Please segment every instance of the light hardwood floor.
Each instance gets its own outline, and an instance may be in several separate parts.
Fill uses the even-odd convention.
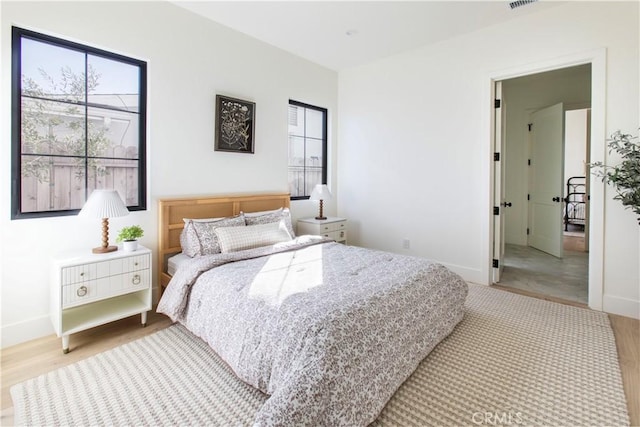
[[[1,381],[2,415],[0,425],[4,426],[13,425],[13,404],[11,400],[9,390],[12,385],[47,372],[83,359],[150,334],[169,326],[171,322],[167,317],[151,312],[148,319],[148,327],[141,328],[139,315],[88,330],[71,336],[70,353],[62,354],[60,339],[53,335],[4,349],[1,356]],[[640,321],[610,314],[610,320],[616,339],[628,409],[632,426],[640,426]],[[527,292],[523,291],[518,293],[535,296]]]

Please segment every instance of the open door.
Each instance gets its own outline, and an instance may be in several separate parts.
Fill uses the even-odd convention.
[[[495,83],[495,95],[494,130],[494,219],[493,272],[493,283],[499,283],[502,274],[505,249],[504,235],[505,228],[505,224],[503,208],[505,207],[505,192],[504,149],[505,145],[504,140],[504,127],[506,123],[503,117],[504,111],[504,103],[502,99],[502,82],[499,81]]]
[[[560,103],[535,112],[531,114],[531,148],[529,218],[529,245],[559,258],[563,257],[563,234],[562,230],[563,216],[563,178],[564,156],[564,105]]]

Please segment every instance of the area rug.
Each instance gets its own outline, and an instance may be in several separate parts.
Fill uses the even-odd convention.
[[[540,300],[478,285],[470,285],[465,317],[450,336],[439,344],[395,394],[373,425],[378,426],[494,426],[498,425],[547,426],[623,426],[629,423],[614,337],[606,314]],[[252,424],[254,415],[267,397],[236,378],[226,364],[203,342],[177,324],[151,335],[11,387],[16,425],[174,425],[247,426]]]

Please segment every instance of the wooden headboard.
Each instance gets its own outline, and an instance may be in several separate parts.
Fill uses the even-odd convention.
[[[290,206],[290,193],[276,193],[274,194],[203,196],[199,196],[176,198],[164,198],[158,200],[159,215],[158,250],[158,279],[160,296],[172,277],[167,272],[167,259],[173,255],[181,252],[180,235],[184,227],[183,218],[216,218],[237,215],[241,212],[254,212],[277,209]]]

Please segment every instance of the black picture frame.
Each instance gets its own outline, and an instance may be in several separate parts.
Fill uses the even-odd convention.
[[[219,151],[243,153],[254,153],[255,119],[255,103],[221,95],[216,95],[215,141],[214,150]]]

